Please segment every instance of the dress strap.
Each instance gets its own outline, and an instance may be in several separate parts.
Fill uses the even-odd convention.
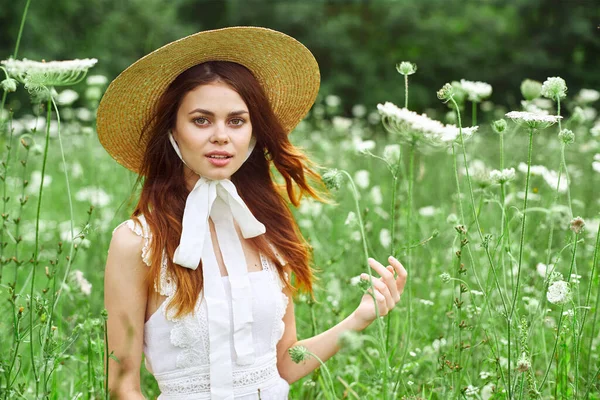
[[[146,265],[150,266],[151,264],[150,244],[152,237],[149,227],[143,215],[137,216],[137,221],[133,219],[126,220],[117,226],[113,231],[113,235],[116,230],[123,225],[127,225],[129,229],[137,235],[144,239],[144,243],[142,249],[142,259]]]

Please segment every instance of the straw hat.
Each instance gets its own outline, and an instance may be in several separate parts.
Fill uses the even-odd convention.
[[[258,27],[232,27],[200,32],[169,43],[138,60],[122,72],[108,87],[99,105],[97,113],[97,130],[100,142],[114,159],[125,167],[135,172],[140,171],[148,135],[140,138],[143,126],[151,119],[155,104],[171,82],[182,72],[195,65],[208,61],[231,61],[243,65],[252,72],[265,91],[274,112],[288,133],[304,118],[314,102],[320,85],[320,75],[318,65],[312,53],[302,44],[290,36],[270,29]]]

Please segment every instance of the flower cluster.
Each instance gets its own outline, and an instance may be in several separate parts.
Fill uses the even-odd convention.
[[[20,82],[25,84],[28,79],[33,83],[42,84],[47,87],[52,86],[63,86],[75,84],[80,81],[84,77],[88,70],[96,64],[98,60],[94,58],[90,59],[79,59],[62,61],[39,62],[26,59],[21,60],[17,60],[11,59],[0,61],[6,68],[8,74]]]
[[[417,70],[417,68],[416,64],[409,62],[404,61],[396,65],[396,68],[399,73],[406,76],[414,74]]]
[[[566,83],[563,78],[557,77],[549,77],[542,85],[541,91],[541,95],[545,97],[550,99],[555,100],[566,97],[566,93],[567,89]]]
[[[503,169],[502,171],[496,170],[494,170],[490,171],[490,175],[489,176],[490,180],[494,183],[499,184],[507,183],[515,179],[515,170],[514,168],[510,168],[508,169]]]
[[[558,122],[563,117],[559,116],[549,115],[545,115],[538,113],[527,112],[517,111],[512,111],[504,115],[519,125],[528,127],[532,129],[544,129]]]
[[[550,303],[555,304],[565,304],[570,300],[571,296],[571,292],[568,283],[562,280],[558,280],[551,284],[548,288],[547,295],[547,299]]]
[[[492,92],[492,86],[487,83],[479,81],[469,81],[462,78],[460,82],[462,88],[466,93],[470,101],[474,102],[478,102],[491,96]]]
[[[419,114],[404,108],[400,108],[389,102],[382,104],[378,104],[378,109],[382,117],[383,123],[387,130],[400,136],[400,138],[410,143],[415,143],[419,141],[425,142],[431,145],[438,146],[446,145],[457,140],[460,136],[460,129],[454,125],[446,125],[430,118],[425,114]],[[462,128],[463,138],[469,138],[477,131],[478,127],[474,127]]]

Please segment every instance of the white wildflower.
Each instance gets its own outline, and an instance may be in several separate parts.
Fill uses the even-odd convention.
[[[79,270],[75,270],[74,272],[75,280],[77,283],[82,293],[89,296],[91,294],[92,284],[83,276],[83,272]]]
[[[358,153],[362,153],[369,152],[375,149],[376,145],[376,143],[372,140],[368,140],[364,141],[361,139],[357,137],[356,136],[353,140],[353,144],[355,149]]]
[[[383,123],[387,130],[397,135],[406,142],[413,143],[420,140],[435,146],[445,145],[458,139],[460,130],[455,125],[445,125],[438,121],[430,119],[426,114],[419,114],[404,108],[399,108],[392,103],[387,102],[384,104],[378,104],[377,108],[383,119]],[[463,138],[468,139],[477,131],[478,127],[462,128]]]
[[[350,238],[352,240],[356,242],[360,242],[362,239],[361,232],[359,231],[355,231],[351,233]]]
[[[553,304],[563,304],[567,303],[570,299],[571,292],[567,282],[561,280],[555,282],[548,288],[547,297],[548,301]]]
[[[311,198],[305,198],[301,203],[298,209],[299,212],[304,215],[308,215],[314,217],[319,217],[322,211],[323,204]]]
[[[391,242],[391,235],[389,230],[384,228],[385,229],[381,229],[379,236],[379,239],[381,244],[384,248],[388,248],[390,246]]]
[[[351,119],[339,116],[334,116],[332,119],[332,124],[333,128],[339,131],[347,131],[352,125],[352,121]]]
[[[63,105],[70,105],[74,103],[79,97],[79,94],[73,90],[69,89],[66,89],[59,93],[59,94],[56,100],[58,104]]]
[[[476,396],[479,391],[479,388],[477,387],[472,385],[468,385],[465,391],[465,395],[468,396]]]
[[[417,69],[417,65],[413,63],[405,61],[402,62],[397,64],[396,67],[397,71],[401,74],[406,76],[409,75],[416,73]]]
[[[42,176],[40,171],[33,171],[29,180],[26,191],[30,194],[39,194],[39,189],[41,184]],[[46,188],[51,185],[53,179],[51,175],[44,175],[44,182],[43,187]]]
[[[488,400],[492,398],[493,395],[494,397],[495,386],[494,384],[490,382],[483,387],[480,392],[481,400]]]
[[[439,276],[442,281],[442,282],[447,283],[452,279],[450,275],[450,274],[447,273],[445,272],[439,275]]]
[[[570,223],[570,228],[574,233],[578,234],[582,232],[585,226],[585,222],[582,218],[578,216],[578,217],[572,219]]]
[[[438,209],[433,206],[426,206],[424,207],[419,208],[418,212],[420,216],[427,217],[434,216]]]
[[[562,315],[567,317],[568,318],[573,318],[574,316],[574,310],[572,309],[568,309],[570,310],[563,311]]]
[[[498,184],[507,183],[515,179],[515,170],[514,168],[511,168],[507,169],[503,169],[502,171],[496,170],[495,169],[491,171],[489,176],[491,181],[494,183]]]
[[[593,170],[599,173],[600,173],[600,153],[598,154],[596,154],[593,159],[592,166]]]
[[[348,226],[357,226],[358,224],[358,219],[353,211],[350,211],[348,214],[344,224]]]
[[[422,299],[418,300],[423,304],[427,306],[433,306],[434,304],[434,302],[430,300],[424,299]]]
[[[80,81],[90,68],[97,64],[97,59],[80,59],[61,61],[39,62],[26,59],[20,60],[16,60],[11,58],[0,62],[5,66],[10,76],[25,84],[27,77],[36,76],[37,83],[47,86],[65,86],[74,84]]]
[[[572,284],[576,284],[580,283],[580,281],[582,277],[581,275],[576,274],[572,273],[574,274],[571,274],[571,278],[570,282],[574,283]]]
[[[400,145],[396,144],[389,144],[391,145],[386,145],[383,152],[383,157],[388,163],[392,165],[396,165],[399,161],[401,153],[401,150]]]
[[[575,98],[577,102],[584,103],[591,103],[597,101],[600,97],[600,92],[597,91],[592,89],[588,89],[582,88],[576,96]]]
[[[338,107],[341,103],[341,98],[335,95],[327,95],[325,99],[325,102],[327,106],[332,107]]]
[[[560,179],[560,183],[559,180],[558,173],[553,170],[546,170],[542,175],[545,182],[552,188],[556,190],[558,185],[558,192],[563,193],[567,191],[568,187],[567,178],[563,175]]]
[[[370,181],[369,177],[370,177],[369,171],[365,170],[360,170],[355,173],[354,180],[357,186],[363,189],[365,189],[369,187]]]
[[[109,205],[113,198],[102,189],[94,187],[84,187],[78,191],[75,195],[75,200],[83,202],[88,202],[97,207],[103,207]]]
[[[102,86],[107,84],[109,79],[105,76],[101,75],[91,75],[87,77],[86,82],[88,85],[93,86]]]
[[[444,338],[440,338],[442,339],[436,339],[432,342],[432,346],[433,350],[438,351],[443,347],[445,347],[447,343],[447,340]]]
[[[374,205],[381,205],[383,201],[383,197],[380,186],[374,186],[371,188],[370,195],[371,199]]]
[[[492,86],[487,83],[478,81],[469,81],[462,78],[460,82],[462,89],[468,94],[468,99],[473,102],[479,102],[484,99],[490,97],[492,93]]]
[[[353,116],[357,118],[361,118],[365,116],[367,112],[367,108],[363,105],[361,104],[357,104],[352,107],[352,112]]]
[[[359,275],[357,276],[355,276],[350,279],[350,285],[352,286],[356,286],[360,283],[361,279],[361,276]]]
[[[551,265],[547,265],[543,263],[538,263],[536,266],[536,270],[539,275],[543,278],[546,278],[549,274],[554,268],[554,265],[550,264]]]
[[[557,77],[550,77],[542,83],[541,95],[552,100],[555,100],[566,97],[566,93],[567,89],[566,83],[563,78]]]
[[[539,165],[531,165],[530,168],[530,175],[533,176],[542,176],[548,172],[548,170],[545,166]],[[528,168],[526,163],[522,162],[518,165],[518,170],[523,173],[527,173]]]
[[[511,119],[519,125],[528,127],[534,129],[543,129],[548,127],[558,122],[563,117],[552,115],[545,115],[528,112],[516,111],[512,111],[504,115]]]
[[[483,292],[475,290],[471,290],[471,294],[473,294],[475,296],[483,296],[484,294]]]
[[[481,379],[484,380],[492,376],[493,376],[493,374],[489,372],[485,371],[480,371],[480,373],[479,374]]]

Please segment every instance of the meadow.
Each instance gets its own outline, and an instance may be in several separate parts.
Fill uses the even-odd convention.
[[[510,94],[523,96],[518,108],[511,110],[488,100],[492,86],[458,78],[431,95],[432,108],[427,115],[410,109],[410,81],[419,79],[419,70],[409,62],[398,62],[398,81],[386,83],[404,94],[404,104],[381,103],[375,110],[355,103],[351,115],[342,115],[343,97],[323,95],[290,137],[317,163],[335,204],[306,200],[293,212],[312,249],[318,281],[314,301],[302,293],[295,302],[299,338],[307,338],[328,329],[353,311],[368,286],[359,276],[368,272],[367,256],[384,261],[390,253],[398,256],[410,275],[401,302],[389,315],[380,318],[361,334],[343,337],[341,352],[312,374],[291,386],[291,399],[600,399],[599,325],[600,201],[600,120],[597,116],[600,93],[592,88],[572,93],[563,79],[551,76],[542,83],[527,79]],[[0,398],[107,398],[104,375],[106,314],[103,310],[103,272],[112,230],[129,216],[137,196],[136,177],[109,157],[96,138],[95,111],[109,79],[94,73],[95,59],[50,63],[8,61],[0,64],[2,95],[0,114],[2,225],[0,243]],[[16,117],[4,106],[15,91],[28,92],[31,111]],[[160,393],[151,375],[142,367],[142,381],[146,398],[154,398]],[[75,91],[69,87],[85,81],[85,90]]]

